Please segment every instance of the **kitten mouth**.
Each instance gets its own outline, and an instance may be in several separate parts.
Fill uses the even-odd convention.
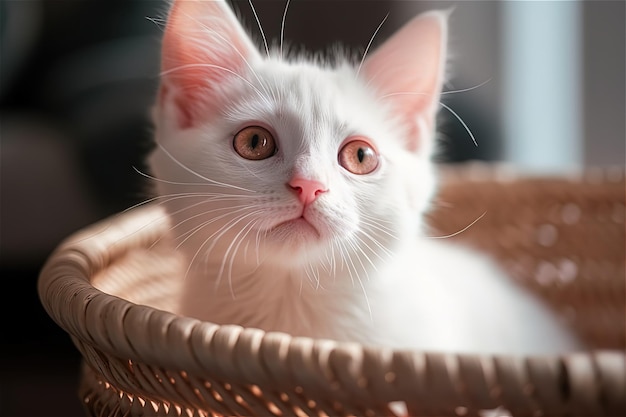
[[[301,216],[288,220],[281,222],[272,228],[271,230],[276,231],[294,233],[299,235],[313,233],[318,238],[322,237],[319,231],[303,214]]]

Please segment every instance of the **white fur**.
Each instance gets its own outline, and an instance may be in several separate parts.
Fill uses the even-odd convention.
[[[349,63],[331,66],[300,59],[288,60],[250,55],[239,77],[230,77],[212,91],[218,109],[189,128],[180,128],[176,121],[177,104],[168,94],[154,112],[157,147],[148,161],[157,180],[156,189],[172,218],[172,237],[186,255],[190,267],[180,279],[186,280],[178,313],[202,319],[306,336],[398,347],[408,347],[438,351],[493,353],[533,353],[575,350],[577,342],[538,301],[517,287],[483,255],[424,237],[422,218],[437,187],[431,158],[434,139],[423,141],[417,151],[406,149],[409,127],[386,100]],[[368,138],[378,150],[381,164],[373,174],[354,176],[339,165],[337,155],[346,138],[356,135]],[[272,130],[278,144],[278,154],[262,161],[243,160],[233,149],[233,137],[243,126],[262,125]],[[272,230],[277,224],[297,217],[303,209],[287,183],[296,174],[325,183],[329,189],[310,206],[309,219],[314,228],[297,224]],[[165,82],[171,93],[177,86]]]

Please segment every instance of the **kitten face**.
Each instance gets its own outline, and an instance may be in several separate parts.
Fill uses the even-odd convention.
[[[173,234],[194,258],[206,259],[212,256],[237,262],[278,262],[295,266],[332,260],[336,252],[369,258],[389,251],[403,236],[417,233],[420,214],[427,205],[435,186],[430,165],[434,116],[432,100],[438,96],[441,69],[435,64],[428,89],[414,85],[415,74],[402,77],[392,65],[392,73],[382,64],[397,59],[398,37],[392,37],[388,53],[384,46],[364,62],[362,70],[345,62],[334,67],[306,62],[261,57],[244,35],[228,8],[221,2],[177,2],[170,15],[164,43],[164,72],[160,98],[155,110],[157,148],[150,160],[154,175],[161,181],[156,185],[173,219]],[[180,52],[182,45],[192,45],[190,51]],[[202,48],[192,49],[201,42]]]

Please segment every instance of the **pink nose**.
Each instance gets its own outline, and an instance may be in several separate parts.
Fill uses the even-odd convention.
[[[316,200],[319,195],[327,191],[324,185],[318,181],[306,179],[301,177],[296,177],[289,181],[288,186],[297,194],[300,201],[304,204],[309,204]]]

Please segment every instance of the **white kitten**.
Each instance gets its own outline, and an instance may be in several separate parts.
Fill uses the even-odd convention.
[[[437,187],[432,161],[435,125],[446,56],[446,12],[432,12],[417,16],[359,64],[344,59],[333,65],[317,60],[261,56],[224,1],[176,1],[170,11],[163,42],[161,89],[154,111],[157,147],[148,161],[157,181],[157,190],[172,219],[172,236],[189,261],[179,313],[218,323],[230,323],[299,335],[439,351],[533,353],[573,350],[578,344],[539,302],[513,284],[486,259],[475,253],[423,237],[422,217]]]

